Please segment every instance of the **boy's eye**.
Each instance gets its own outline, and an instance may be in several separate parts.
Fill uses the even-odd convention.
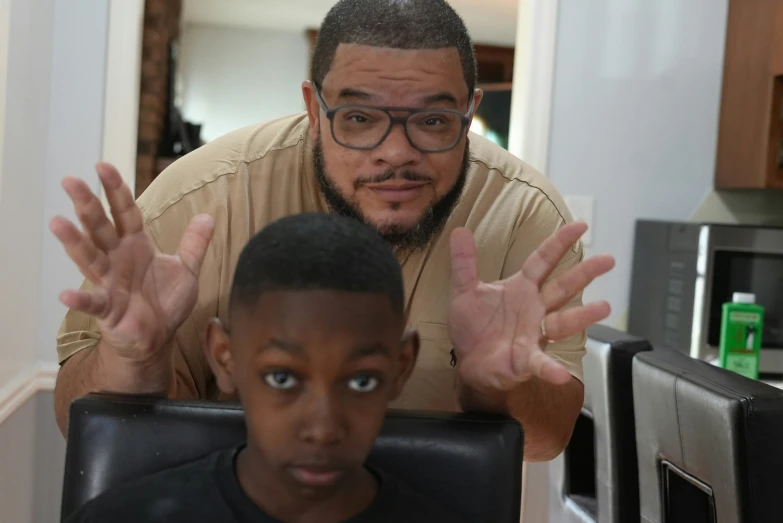
[[[375,377],[368,375],[359,375],[355,377],[350,379],[348,383],[350,389],[357,392],[371,392],[375,390],[379,384],[379,380]]]
[[[290,389],[297,385],[297,379],[290,372],[282,371],[276,371],[266,374],[264,377],[265,382],[271,387],[275,389],[282,390]]]

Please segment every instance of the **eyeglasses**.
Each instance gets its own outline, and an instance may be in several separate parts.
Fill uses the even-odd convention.
[[[465,128],[469,125],[475,102],[474,97],[466,114],[451,110],[438,110],[395,107],[379,107],[351,104],[328,108],[321,95],[320,89],[316,88],[315,93],[318,101],[330,122],[331,131],[335,142],[347,148],[361,150],[372,150],[381,145],[391,132],[393,126],[397,124],[402,125],[409,143],[418,150],[425,153],[446,152],[456,147],[460,141]],[[393,116],[392,113],[407,113],[407,116]]]

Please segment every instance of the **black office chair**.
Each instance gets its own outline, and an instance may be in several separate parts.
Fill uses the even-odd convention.
[[[651,345],[645,340],[605,326],[596,325],[588,329],[585,356],[583,362],[584,371],[585,399],[583,411],[577,421],[572,438],[564,453],[550,463],[550,521],[558,523],[590,522],[619,523],[638,521],[639,501],[634,414],[631,380],[632,359],[639,353],[652,350]]]
[[[660,349],[638,355],[633,362],[633,384],[642,522],[647,523],[770,523],[783,521],[783,391],[670,350]]]
[[[134,397],[93,395],[74,401],[70,413],[62,508],[63,520],[86,502],[110,488],[136,478],[200,458],[216,450],[242,444],[246,435],[242,409],[236,404],[173,401]],[[390,411],[368,462],[395,475],[423,494],[428,495],[477,522],[496,523],[519,523],[520,512],[522,451],[523,437],[521,427],[517,422],[502,417]]]

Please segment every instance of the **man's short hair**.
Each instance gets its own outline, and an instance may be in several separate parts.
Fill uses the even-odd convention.
[[[286,290],[332,290],[362,293],[377,293],[388,297],[395,312],[402,315],[404,311],[404,288],[400,265],[391,247],[374,231],[357,220],[327,213],[303,213],[282,218],[269,224],[253,237],[243,249],[235,271],[230,301],[232,311],[236,307],[254,308],[263,292]]]
[[[322,86],[325,77],[329,71],[339,44],[350,43],[397,49],[433,49],[456,48],[459,54],[468,92],[471,96],[477,83],[477,68],[474,47],[466,26],[461,18],[446,0],[340,0],[329,11],[322,23],[314,49],[311,68],[311,77],[316,86]]]

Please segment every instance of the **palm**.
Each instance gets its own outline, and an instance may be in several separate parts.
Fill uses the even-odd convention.
[[[51,222],[51,229],[63,244],[68,254],[91,284],[92,290],[66,291],[61,294],[61,301],[70,308],[96,317],[104,341],[119,355],[137,361],[145,361],[156,356],[194,307],[197,298],[198,274],[212,235],[213,221],[207,216],[195,216],[184,233],[175,256],[160,253],[144,228],[142,213],[116,169],[107,164],[99,164],[98,171],[111,207],[114,223],[109,221],[100,202],[83,181],[68,177],[62,183],[72,200],[84,230],[80,231],[68,220],[58,217]]]
[[[546,312],[537,287],[532,281],[504,281],[493,283],[481,283],[473,290],[453,297],[450,308],[450,335],[473,350],[461,355],[464,368],[477,375],[492,376],[497,388],[504,389],[523,378],[520,374],[525,372],[526,361],[513,357],[517,354],[528,354],[539,347],[541,322]]]
[[[581,262],[562,275],[543,285],[559,261],[586,230],[585,225],[576,223],[562,227],[532,254],[518,273],[500,282],[485,283],[478,280],[476,248],[471,233],[465,229],[457,229],[452,236],[452,285],[449,318],[450,336],[455,347],[462,382],[470,386],[500,390],[509,390],[520,383],[536,377],[555,383],[563,383],[571,378],[568,371],[545,354],[542,326],[547,325],[547,335],[554,340],[561,340],[582,331],[588,326],[609,315],[608,303],[600,302],[563,311],[558,310],[585,288],[594,278],[610,270],[615,262],[610,256],[600,256]]]
[[[97,323],[105,340],[123,355],[129,357],[137,357],[144,347],[159,346],[170,337],[195,304],[197,293],[197,278],[178,256],[160,254],[144,231],[122,238],[117,248],[108,254],[112,268],[99,289],[106,295],[107,315]],[[133,276],[129,279],[122,278],[114,273],[124,272]]]

